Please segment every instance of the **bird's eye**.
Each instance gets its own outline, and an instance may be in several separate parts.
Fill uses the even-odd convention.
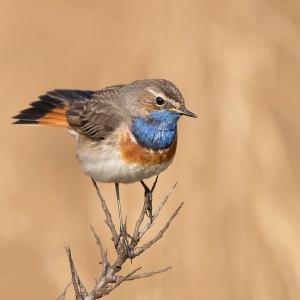
[[[160,106],[164,104],[165,101],[160,97],[156,97],[155,101],[156,99],[156,104]]]

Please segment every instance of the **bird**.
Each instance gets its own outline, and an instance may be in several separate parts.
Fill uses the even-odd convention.
[[[89,176],[95,181],[105,183],[114,183],[116,189],[119,213],[121,217],[121,210],[119,192],[119,184],[127,184],[140,181],[147,191],[143,180],[159,174],[168,168],[175,156],[178,136],[177,123],[181,116],[185,116],[197,118],[195,114],[186,109],[184,99],[178,88],[171,82],[165,79],[143,79],[127,84],[123,84],[106,87],[98,91],[84,90],[56,89],[39,96],[38,101],[30,103],[30,107],[21,111],[18,115],[14,116],[16,120],[13,124],[50,126],[67,128],[68,132],[77,139],[76,156],[83,169],[84,173]],[[121,229],[123,224],[120,216]],[[152,192],[148,189],[148,194]]]

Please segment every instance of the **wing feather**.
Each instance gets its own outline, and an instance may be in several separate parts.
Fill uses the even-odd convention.
[[[118,85],[101,90],[95,93],[90,101],[86,104],[81,105],[67,111],[67,122],[78,132],[93,140],[104,140],[112,132],[116,130],[124,119],[125,113],[121,106],[121,99],[120,90],[123,85]]]

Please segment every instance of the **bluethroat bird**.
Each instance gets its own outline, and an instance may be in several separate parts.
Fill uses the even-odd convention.
[[[143,182],[144,179],[157,175],[166,169],[172,162],[176,151],[177,139],[177,122],[182,115],[193,117],[198,117],[185,108],[184,99],[177,87],[172,83],[163,79],[137,80],[129,84],[110,86],[98,91],[76,90],[56,90],[48,92],[44,95],[40,96],[38,101],[30,103],[31,107],[22,111],[14,118],[18,120],[13,124],[54,126],[67,128],[69,133],[78,140],[76,155],[86,174],[97,182],[115,183],[118,201],[120,205],[119,194],[119,183],[132,183],[140,180],[145,189],[145,193],[150,191]],[[118,205],[120,217],[120,206]]]

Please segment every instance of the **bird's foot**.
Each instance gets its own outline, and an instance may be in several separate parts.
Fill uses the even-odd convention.
[[[121,237],[122,237],[126,250],[127,255],[130,259],[132,262],[131,249],[131,248],[128,242],[128,237],[132,238],[131,237],[127,232],[126,227],[126,222],[125,220],[125,224],[121,223],[120,224],[120,234],[118,236],[117,240],[115,242],[115,248],[117,248],[120,242]]]
[[[145,212],[147,216],[148,216],[152,223],[153,214],[152,216],[152,193],[151,191],[147,193],[145,192],[146,209],[146,212]]]
[[[148,187],[142,180],[141,183],[142,184],[144,188],[145,204],[146,209],[145,212],[146,214],[149,218],[152,223],[153,214],[152,213],[152,207],[153,193],[157,183],[158,179],[158,175],[157,175],[155,180],[152,186],[151,191]]]

